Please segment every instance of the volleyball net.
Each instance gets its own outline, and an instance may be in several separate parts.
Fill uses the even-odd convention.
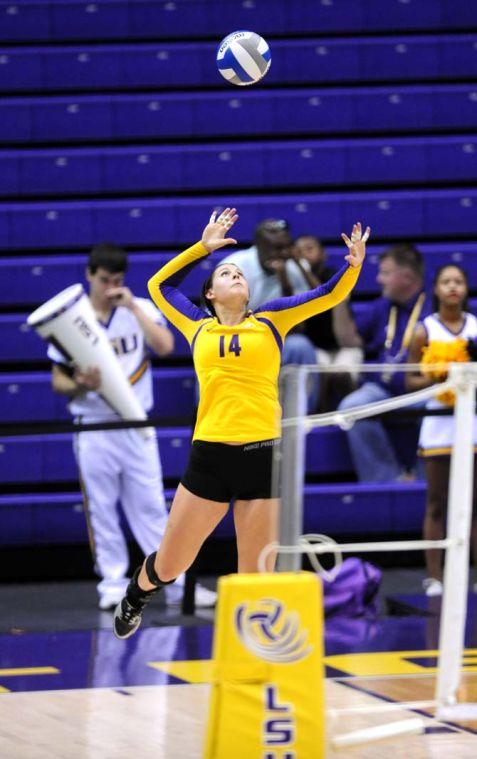
[[[435,717],[444,720],[477,720],[477,703],[458,703],[458,690],[461,682],[469,579],[469,549],[472,511],[474,454],[473,433],[477,380],[477,363],[450,364],[446,381],[425,389],[346,410],[306,415],[306,381],[311,372],[356,372],[356,366],[308,367],[286,367],[282,377],[282,398],[284,410],[282,447],[274,465],[274,480],[281,488],[280,541],[266,547],[260,558],[260,571],[264,571],[266,559],[270,552],[278,551],[278,571],[299,571],[302,557],[305,553],[319,572],[323,571],[318,558],[331,553],[339,564],[344,554],[423,551],[433,549],[443,549],[445,553],[442,602],[439,629],[439,647],[434,698],[428,705],[435,707]],[[423,405],[438,392],[454,391],[455,438],[451,457],[446,536],[440,540],[393,540],[370,542],[337,543],[320,535],[318,543],[302,534],[306,437],[313,430],[331,425],[347,431],[357,422],[390,412]],[[418,365],[392,365],[366,364],[359,369],[372,375],[391,372],[415,372],[421,369]],[[373,729],[353,740],[353,736],[342,736],[342,747],[373,739]],[[391,736],[406,731],[406,725],[395,723],[381,728]],[[414,702],[406,704],[407,709],[420,708],[422,702]],[[409,731],[416,729],[415,720],[407,720]]]

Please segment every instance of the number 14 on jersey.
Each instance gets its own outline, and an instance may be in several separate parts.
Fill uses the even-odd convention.
[[[221,358],[225,357],[226,351],[230,353],[234,353],[237,358],[239,356],[242,349],[239,343],[239,334],[233,334],[230,339],[227,350],[226,347],[226,336],[222,335],[219,338],[219,354]]]

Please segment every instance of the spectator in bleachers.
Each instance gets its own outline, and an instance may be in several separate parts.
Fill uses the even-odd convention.
[[[431,302],[423,290],[424,264],[420,252],[411,244],[397,244],[386,249],[380,256],[377,280],[382,289],[381,297],[372,302],[355,322],[361,338],[366,360],[381,363],[399,364],[406,361],[412,334],[417,322],[431,312]],[[353,463],[359,480],[369,482],[392,482],[407,478],[408,474],[398,458],[387,431],[380,421],[367,419],[356,422],[347,433]],[[359,388],[343,399],[338,410],[344,410],[396,396],[405,392],[403,372],[385,372],[380,376],[370,375]],[[345,321],[350,317],[343,310],[341,317]]]
[[[410,391],[428,387],[447,378],[446,366],[448,362],[476,360],[477,318],[466,311],[468,294],[468,282],[466,273],[458,266],[452,264],[441,267],[437,272],[434,281],[434,312],[417,325],[410,345],[409,358],[410,363],[421,363],[421,372],[406,375],[406,387]],[[423,528],[424,540],[442,540],[445,536],[445,524],[449,485],[450,461],[455,434],[455,416],[429,416],[424,418],[421,428],[419,442],[420,453],[424,457],[427,486],[426,509]],[[422,584],[427,596],[442,595],[442,550],[433,549],[425,552],[427,576]],[[453,391],[439,394],[428,401],[427,408],[441,409],[453,407],[455,399]],[[474,504],[471,536],[474,564],[477,560],[477,479],[474,475]],[[428,370],[426,365],[441,363],[445,365],[438,370]],[[477,445],[477,422],[474,416],[474,446]]]
[[[297,260],[293,254],[293,241],[288,224],[285,220],[265,219],[256,226],[254,237],[254,245],[247,249],[239,251],[227,257],[227,261],[236,265],[241,269],[248,283],[250,291],[249,307],[253,310],[266,301],[309,291],[310,286],[304,272],[309,270],[308,262]],[[310,339],[304,334],[301,325],[288,335],[283,346],[282,357],[282,365],[316,365],[315,349]],[[314,374],[308,378],[308,410],[313,411],[317,408],[319,393],[319,384],[318,375]]]
[[[349,311],[349,303],[347,299],[332,309],[312,317],[303,323],[305,334],[315,347],[317,363],[321,366],[328,366],[336,364],[359,365],[363,358],[362,341],[352,318],[342,318],[342,310]],[[304,235],[297,238],[293,250],[293,256],[307,281],[311,289],[328,281],[335,273],[335,269],[327,264],[326,252],[320,240],[315,235]],[[335,374],[321,374],[320,379],[320,390],[319,411],[329,411],[345,395],[353,390],[356,385],[357,375],[337,373]],[[309,269],[301,264],[303,260],[309,263]]]
[[[167,519],[167,513],[162,480],[162,472],[155,433],[146,437],[131,429],[78,432],[75,441],[75,450],[84,497],[84,503],[95,570],[101,579],[98,585],[99,609],[112,610],[122,597],[128,582],[126,575],[129,564],[128,548],[120,523],[118,508],[120,502],[134,536],[145,554],[150,553],[162,539]],[[143,409],[148,412],[153,405],[151,368],[148,353],[150,349],[160,356],[167,356],[173,349],[173,335],[160,311],[147,299],[135,298],[129,288],[123,285],[128,264],[126,252],[114,244],[104,243],[93,248],[89,256],[86,273],[89,284],[89,297],[99,323],[105,330],[119,361],[122,371],[126,374]],[[99,367],[89,367],[85,372],[74,366],[55,346],[49,345],[48,356],[53,360],[52,383],[54,391],[69,398],[69,410],[78,422],[86,423],[115,420],[119,418],[98,392],[102,380]],[[196,605],[209,606],[214,605],[216,595],[199,586],[196,595]],[[182,575],[176,589],[169,588],[166,601],[176,603],[181,601],[184,579]]]

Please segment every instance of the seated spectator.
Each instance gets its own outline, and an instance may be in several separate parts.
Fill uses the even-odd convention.
[[[400,244],[389,247],[381,254],[377,279],[382,289],[382,296],[372,303],[356,322],[365,352],[365,359],[382,363],[397,364],[406,362],[412,334],[417,323],[431,312],[431,301],[423,290],[424,265],[420,252],[411,244]],[[360,481],[375,482],[398,481],[407,477],[385,428],[379,420],[367,419],[356,422],[347,433],[350,450],[356,473]],[[341,401],[339,410],[344,410],[396,396],[405,392],[403,372],[386,372],[379,376],[373,375],[364,384]]]
[[[250,291],[249,308],[253,309],[270,300],[308,291],[310,286],[304,273],[310,269],[306,261],[297,261],[293,255],[293,240],[286,220],[267,219],[258,224],[255,230],[254,243],[250,248],[236,252],[226,257],[227,262],[233,263],[240,268],[249,285]],[[287,336],[283,347],[282,364],[310,365],[316,363],[315,347],[307,336],[297,330]],[[308,381],[308,411],[313,412],[318,405],[319,385],[318,375],[312,374]]]
[[[349,312],[349,303],[345,301],[338,306],[311,318],[304,323],[306,335],[315,346],[317,363],[321,366],[329,366],[334,364],[355,365],[362,363],[363,356],[362,341]],[[318,238],[312,235],[297,237],[293,251],[294,257],[307,281],[310,289],[328,281],[335,273],[335,269],[327,264],[326,252]],[[352,375],[337,372],[336,374],[321,374],[320,379],[320,390],[319,411],[327,411],[336,407],[336,402],[355,388],[358,374]],[[310,269],[300,267],[303,260],[308,262]],[[343,310],[348,312],[348,318],[342,318]]]

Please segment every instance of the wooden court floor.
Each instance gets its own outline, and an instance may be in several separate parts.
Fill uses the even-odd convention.
[[[8,693],[0,696],[0,756],[4,759],[129,759],[132,755],[146,759],[199,759],[202,755],[208,705],[209,685],[205,683],[130,687],[118,689],[104,688]],[[328,736],[350,731],[416,716],[416,712],[400,707],[397,702],[432,700],[435,676],[431,674],[378,677],[328,678],[326,682],[327,726]],[[386,758],[391,751],[394,759],[418,759],[430,757],[437,759],[477,757],[477,723],[439,723],[432,715],[432,709],[417,709],[417,714],[424,718],[426,730],[424,734],[401,737],[334,752],[328,744],[326,757]],[[464,674],[461,696],[467,700],[477,700],[477,673]]]

